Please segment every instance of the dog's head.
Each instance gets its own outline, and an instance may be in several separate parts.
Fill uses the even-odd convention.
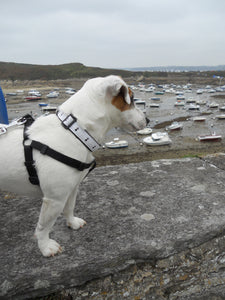
[[[146,118],[143,112],[138,108],[136,106],[134,102],[133,92],[132,91],[123,80],[121,77],[111,75],[106,77],[105,77],[101,84],[102,88],[102,92],[106,96],[105,98],[107,102],[109,108],[110,116],[112,120],[113,125],[129,130],[133,131],[134,130],[140,130],[146,126]]]
[[[66,113],[73,113],[84,127],[89,130],[97,127],[97,122],[102,121],[100,125],[105,127],[105,131],[113,127],[120,127],[132,131],[140,130],[146,126],[146,119],[144,113],[136,107],[133,98],[133,93],[121,77],[112,75],[105,77],[100,77],[91,79],[86,82],[79,92],[74,95],[68,100],[61,105],[61,109]]]

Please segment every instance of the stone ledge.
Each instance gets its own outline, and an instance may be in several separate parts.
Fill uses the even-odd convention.
[[[68,229],[62,217],[58,219],[51,236],[57,240],[63,247],[63,253],[53,258],[46,258],[42,257],[37,247],[33,234],[38,217],[41,203],[40,199],[31,199],[1,192],[1,236],[0,247],[1,251],[0,292],[0,299],[24,299],[44,296],[58,291],[74,289],[79,286],[98,278],[107,278],[111,274],[120,274],[124,270],[132,268],[141,263],[154,267],[158,262],[198,246],[225,234],[225,192],[224,187],[225,171],[224,154],[214,156],[210,156],[203,159],[193,158],[170,160],[163,160],[134,164],[102,167],[98,168],[82,183],[77,201],[76,214],[87,221],[87,226],[76,232]],[[218,255],[225,256],[222,246]],[[152,287],[152,294],[157,287]],[[220,288],[225,284],[221,281]]]

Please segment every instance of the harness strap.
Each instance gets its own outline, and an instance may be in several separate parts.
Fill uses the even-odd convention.
[[[46,155],[69,166],[77,169],[80,171],[90,168],[89,172],[94,169],[94,168],[96,165],[96,161],[94,160],[90,163],[84,163],[80,161],[73,158],[67,156],[59,152],[54,150],[46,145],[34,140],[31,143],[30,147],[40,151],[41,154]]]
[[[26,145],[26,141],[28,140],[28,136],[27,132],[28,128],[34,121],[33,117],[31,115],[27,114],[20,120],[24,121],[24,131],[23,135],[24,139],[23,138],[24,152],[25,161],[24,163],[26,167],[29,177],[29,181],[34,185],[38,185],[40,184],[39,180],[35,166],[35,163],[33,159],[33,154],[31,145]]]
[[[46,145],[34,140],[29,144],[27,144],[29,137],[27,133],[28,128],[34,121],[33,117],[28,114],[21,118],[21,122],[22,120],[24,124],[24,132],[23,137],[24,137],[23,141],[24,149],[25,164],[29,177],[29,181],[34,185],[40,185],[40,184],[37,172],[35,166],[35,162],[33,159],[33,148],[40,151],[41,154],[46,155],[60,162],[69,166],[77,169],[80,171],[82,171],[86,169],[89,169],[88,174],[94,169],[96,165],[96,161],[94,160],[90,163],[84,163],[80,161],[73,158],[67,156],[59,152],[54,150]]]

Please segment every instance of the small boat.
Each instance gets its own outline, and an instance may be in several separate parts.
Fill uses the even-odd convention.
[[[18,94],[15,92],[10,92],[5,95],[7,96],[16,96]]]
[[[158,101],[160,101],[160,97],[151,97],[151,100]]]
[[[179,100],[175,102],[174,106],[184,106],[185,104],[183,101]]]
[[[221,111],[225,111],[225,106],[223,106],[219,108]]]
[[[159,108],[159,104],[157,103],[150,103],[150,105],[148,105],[152,108]]]
[[[195,92],[198,94],[202,94],[203,92],[203,90],[201,89],[199,89]]]
[[[183,95],[184,94],[183,91],[176,91],[175,94],[179,96],[179,95]]]
[[[186,101],[186,103],[195,103],[196,101],[193,97],[189,97]]]
[[[164,132],[157,132],[148,137],[144,138],[143,141],[144,143],[150,146],[155,146],[168,145],[172,142],[168,135],[168,133]]]
[[[41,100],[41,96],[30,95],[26,97],[25,96],[25,100],[30,101],[36,101]]]
[[[136,100],[135,103],[137,106],[138,108],[139,106],[139,110],[140,109],[144,112],[146,112],[146,101],[144,100]]]
[[[47,106],[49,105],[42,107],[42,110],[44,113],[49,112],[56,112],[57,108],[58,107],[52,106]]]
[[[75,94],[76,92],[76,90],[71,88],[67,88],[65,93],[71,95]]]
[[[183,95],[179,95],[175,98],[178,100],[185,100],[185,96]]]
[[[39,91],[35,90],[30,90],[28,93],[29,96],[34,96],[41,97],[41,93]]]
[[[164,95],[164,92],[158,91],[157,92],[156,90],[155,95]]]
[[[225,118],[225,114],[220,114],[222,115],[217,115],[216,118],[220,120],[224,120]]]
[[[193,121],[196,122],[204,122],[206,119],[206,117],[202,116],[197,116],[193,118]]]
[[[208,106],[210,107],[208,108],[218,108],[219,106],[219,104],[215,102],[211,102],[211,104],[210,102]]]
[[[45,107],[49,105],[46,103],[39,103],[38,105],[41,107]]]
[[[135,104],[140,105],[144,105],[145,106],[146,105],[146,101],[144,100],[139,99],[135,101]]]
[[[170,125],[166,127],[166,130],[173,131],[177,130],[181,130],[183,128],[183,124],[179,122],[176,121],[174,122]]]
[[[188,110],[199,110],[200,108],[200,106],[198,105],[190,104],[190,107],[189,105]]]
[[[206,101],[202,100],[197,100],[196,103],[198,105],[206,105]]]
[[[53,91],[51,92],[48,94],[47,93],[47,98],[57,98],[59,96],[59,92]]]
[[[114,138],[114,140],[110,142],[105,143],[105,146],[108,148],[115,149],[119,148],[123,148],[128,147],[128,142],[125,140],[121,140],[118,138]]]
[[[143,135],[147,135],[152,133],[152,129],[149,127],[147,127],[141,130],[137,131],[137,134]]]
[[[199,141],[207,141],[205,142],[210,141],[219,141],[223,138],[222,137],[221,135],[216,135],[215,133],[213,134],[201,136],[198,137]]]

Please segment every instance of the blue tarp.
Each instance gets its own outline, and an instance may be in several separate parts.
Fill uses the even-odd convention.
[[[7,109],[6,104],[3,93],[1,87],[0,88],[0,123],[5,124],[9,124],[8,117]]]

